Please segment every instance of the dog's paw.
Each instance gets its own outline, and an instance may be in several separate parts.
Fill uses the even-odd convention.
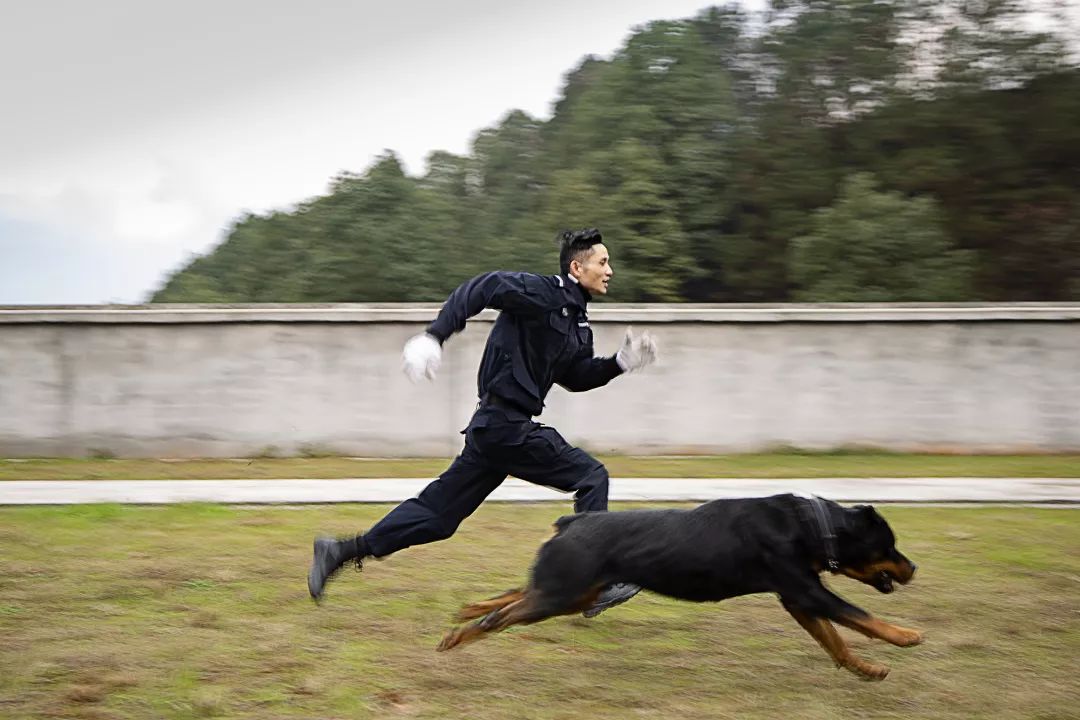
[[[436,647],[436,652],[444,652],[454,647],[457,643],[458,632],[456,630],[452,630],[445,635]]]
[[[910,647],[921,644],[924,640],[922,632],[912,629],[900,628],[897,639],[896,645],[902,647]]]
[[[865,680],[870,681],[881,681],[885,679],[891,670],[888,666],[876,663],[862,662],[859,666],[850,668]]]

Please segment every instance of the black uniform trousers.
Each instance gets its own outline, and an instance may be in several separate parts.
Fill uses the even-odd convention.
[[[575,494],[575,512],[607,510],[609,478],[606,468],[588,453],[567,443],[555,429],[532,421],[529,416],[506,406],[483,405],[477,410],[465,431],[465,447],[448,469],[417,496],[400,504],[363,535],[372,556],[382,557],[411,546],[449,538],[463,521],[510,475],[540,485]]]

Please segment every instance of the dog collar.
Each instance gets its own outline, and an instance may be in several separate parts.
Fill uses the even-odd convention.
[[[799,495],[809,502],[815,520],[824,545],[826,565],[830,572],[836,573],[839,569],[837,538],[834,528],[829,518],[824,499],[815,495]]]

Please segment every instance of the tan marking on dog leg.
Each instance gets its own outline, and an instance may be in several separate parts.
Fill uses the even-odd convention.
[[[469,643],[482,638],[492,632],[498,632],[509,625],[506,619],[511,610],[525,602],[525,599],[519,599],[502,608],[490,613],[470,624],[450,631],[442,640],[437,647],[437,651],[445,651],[461,645]]]
[[[826,651],[833,659],[838,667],[842,667],[869,680],[882,681],[888,674],[890,670],[887,666],[863,660],[853,653],[831,623],[825,619],[810,616],[803,612],[787,607],[788,611],[796,620]]]
[[[868,616],[864,618],[856,617],[850,617],[838,618],[837,623],[861,633],[871,638],[883,640],[899,647],[908,647],[920,644],[922,640],[922,635],[919,631],[890,624],[872,616]]]
[[[482,617],[492,612],[503,608],[523,598],[525,594],[522,589],[514,589],[503,594],[483,601],[464,606],[457,614],[457,620],[462,622]]]
[[[506,628],[518,624],[531,624],[540,622],[554,616],[576,614],[593,605],[601,589],[595,586],[576,600],[563,607],[553,608],[538,613],[537,604],[545,602],[533,594],[535,590],[526,591],[522,597],[468,625],[450,631],[437,646],[437,651],[444,651],[480,639],[490,633],[500,632]]]

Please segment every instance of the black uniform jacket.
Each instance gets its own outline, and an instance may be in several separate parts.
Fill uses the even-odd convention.
[[[586,310],[589,294],[565,275],[543,276],[520,272],[495,271],[477,276],[455,289],[426,331],[441,343],[464,328],[467,320],[485,308],[493,308],[501,311],[488,338],[478,373],[478,393],[481,400],[492,393],[532,416],[540,415],[547,394],[555,382],[572,391],[584,391],[604,385],[622,372],[614,357],[597,358],[593,356],[593,338]]]

